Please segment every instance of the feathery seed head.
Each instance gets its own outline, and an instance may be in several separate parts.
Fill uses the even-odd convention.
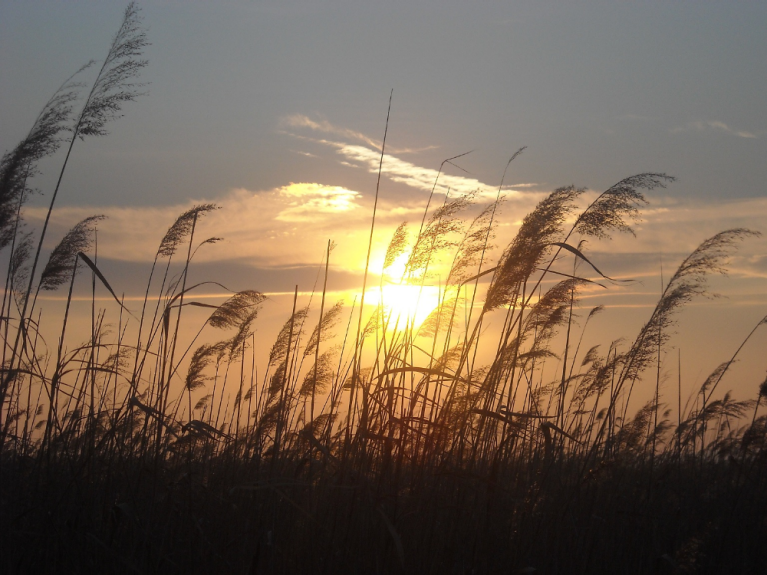
[[[335,368],[334,364],[335,350],[331,349],[321,354],[316,365],[316,384],[315,381],[315,366],[309,369],[305,376],[299,392],[299,396],[304,397],[310,396],[313,392],[318,393],[323,393],[329,388],[333,381],[335,374]]]
[[[37,165],[40,160],[56,152],[63,140],[61,133],[70,130],[69,124],[71,116],[73,103],[77,100],[82,83],[72,81],[75,76],[88,67],[89,63],[64,82],[45,105],[35,121],[27,136],[11,151],[3,155],[0,161],[0,249],[11,241],[19,206],[23,204],[30,192],[27,186],[27,180],[39,173]]]
[[[254,290],[246,290],[235,294],[218,307],[209,318],[208,322],[212,327],[220,329],[234,327],[241,324],[255,312],[259,309],[260,305],[266,298],[262,293]]]
[[[407,222],[403,222],[398,226],[393,235],[386,252],[384,260],[383,269],[384,270],[388,269],[394,262],[406,249],[408,241],[408,237]]]
[[[570,186],[557,189],[537,205],[534,211],[526,216],[515,238],[503,253],[486,297],[485,309],[489,310],[513,303],[521,283],[530,277],[548,252],[548,245],[562,233],[562,226],[567,216],[574,210],[574,202],[585,190]]]
[[[180,215],[174,223],[168,230],[162,240],[158,249],[157,255],[163,257],[170,257],[174,255],[178,247],[185,237],[190,234],[196,221],[203,215],[220,207],[214,204],[202,204],[193,207]]]
[[[495,248],[488,242],[494,238],[494,213],[506,198],[502,197],[486,207],[472,222],[458,246],[446,283],[450,285],[459,285],[471,276],[471,272],[478,264],[482,254]]]
[[[294,315],[285,322],[270,352],[268,365],[272,366],[276,364],[283,363],[288,353],[288,343],[290,339],[294,344],[302,332],[302,328],[303,322],[309,311],[309,307],[307,306],[296,311]],[[291,325],[293,329],[291,334]]]
[[[696,297],[709,295],[707,291],[707,276],[712,273],[726,274],[727,259],[736,246],[737,242],[753,236],[760,236],[759,233],[741,227],[721,232],[701,243],[680,265],[668,283],[649,321],[644,325],[627,355],[627,365],[621,377],[623,381],[635,379],[654,359],[656,350],[670,339],[669,333],[675,321],[674,314],[684,305]]]
[[[332,338],[334,334],[330,330],[339,322],[344,302],[343,300],[339,300],[324,314],[320,321],[314,329],[309,339],[304,352],[304,356],[308,356],[314,353],[317,345],[321,341],[325,341]]]
[[[406,273],[412,281],[416,281],[423,274],[433,260],[441,252],[453,247],[458,244],[451,236],[462,231],[463,224],[457,214],[472,204],[475,193],[470,193],[446,202],[433,213],[425,227],[421,230],[413,246],[406,265]]]
[[[204,385],[205,382],[211,378],[204,375],[204,370],[212,362],[212,358],[216,351],[213,346],[207,345],[202,345],[195,350],[192,357],[185,382],[185,386],[190,392]]]
[[[765,378],[765,380],[760,384],[759,389],[758,396],[761,398],[767,398],[767,378]]]
[[[141,25],[142,19],[135,3],[131,2],[126,9],[121,26],[113,40],[110,50],[83,109],[78,123],[77,134],[82,140],[87,136],[102,136],[107,134],[106,124],[121,116],[122,105],[126,102],[133,101],[143,94],[140,90],[144,85],[133,80],[149,62],[140,58],[143,50],[149,43],[146,38],[146,33]]]
[[[68,279],[75,267],[75,259],[78,253],[88,251],[93,241],[92,233],[97,223],[106,217],[101,215],[86,218],[74,226],[54,249],[42,273],[40,281],[40,289],[47,290],[55,290]]]
[[[635,235],[628,222],[637,222],[639,218],[639,208],[647,203],[642,193],[637,190],[641,189],[652,190],[656,188],[665,188],[666,182],[672,182],[676,179],[661,173],[644,173],[629,177],[617,183],[601,194],[578,218],[574,227],[575,231],[584,235],[588,235],[601,239],[609,239],[611,229]]]

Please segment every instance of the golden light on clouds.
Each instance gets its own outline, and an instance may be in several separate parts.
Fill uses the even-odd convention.
[[[358,192],[349,190],[338,186],[331,186],[314,183],[292,183],[279,189],[278,194],[290,201],[289,207],[282,210],[274,219],[287,222],[295,222],[314,221],[318,214],[334,214],[348,212],[359,207],[356,201],[360,195]]]

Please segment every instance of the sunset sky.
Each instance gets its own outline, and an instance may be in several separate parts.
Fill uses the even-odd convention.
[[[360,286],[389,97],[393,93],[372,262],[379,267],[391,232],[404,220],[416,230],[442,160],[471,150],[441,177],[436,198],[477,190],[477,205],[494,200],[506,162],[519,147],[528,148],[508,169],[496,243],[502,248],[534,205],[556,187],[572,184],[589,189],[587,199],[625,177],[642,172],[664,172],[679,178],[666,189],[652,191],[635,237],[616,235],[611,242],[590,242],[588,249],[596,264],[609,275],[639,281],[587,293],[583,308],[602,303],[611,307],[598,335],[605,346],[619,336],[633,337],[659,295],[661,266],[667,279],[684,256],[710,235],[735,226],[767,232],[767,34],[767,2],[659,1],[344,2],[223,0],[218,2],[155,0],[140,2],[150,42],[144,74],[148,94],[124,107],[124,117],[110,125],[108,137],[77,142],[61,190],[48,243],[51,247],[71,225],[99,212],[110,218],[99,226],[98,260],[118,292],[140,298],[159,241],[176,216],[196,203],[215,202],[222,208],[204,219],[198,237],[221,236],[224,241],[199,251],[194,278],[215,279],[235,290],[255,289],[274,294],[265,308],[265,320],[285,320],[294,286],[309,292],[314,284],[328,238],[338,245],[331,258],[330,289],[338,293]],[[124,11],[124,2],[0,0],[0,146],[7,151],[26,135],[39,110],[59,84],[87,60],[103,58]],[[746,240],[731,262],[730,278],[712,280],[712,287],[728,299],[701,300],[683,314],[673,344],[681,350],[689,389],[729,357],[767,310],[767,237]],[[745,348],[742,364],[724,386],[751,398],[764,375],[767,328]],[[25,211],[31,226],[41,223],[62,157],[45,162],[34,184],[42,192]]]

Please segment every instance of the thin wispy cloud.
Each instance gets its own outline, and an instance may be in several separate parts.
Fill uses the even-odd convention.
[[[390,180],[426,192],[431,192],[433,188],[435,193],[444,195],[449,194],[454,197],[475,192],[479,201],[494,200],[498,193],[498,186],[486,184],[475,178],[440,173],[435,169],[422,167],[389,154],[385,154],[381,166],[382,174]],[[347,161],[342,163],[361,166],[370,173],[377,173],[381,159],[379,152],[361,146],[330,142],[324,142],[337,148],[337,153],[345,157]],[[533,188],[539,185],[532,183],[525,183],[516,186],[504,185],[501,191],[508,201],[538,201],[544,197],[545,193],[529,191],[522,192],[514,188]]]
[[[317,155],[309,152],[297,150],[292,150],[292,152],[308,157],[315,158],[319,157]]]
[[[375,141],[364,134],[350,129],[336,126],[325,120],[313,120],[307,116],[300,114],[292,114],[281,119],[281,125],[297,128],[307,128],[312,130],[344,137],[353,140],[362,142],[374,148],[380,148],[380,142]]]
[[[412,149],[399,150],[389,147],[390,152],[384,155],[382,164],[380,148],[375,141],[361,133],[334,125],[325,120],[317,121],[303,115],[295,114],[284,118],[280,122],[285,126],[296,128],[308,128],[315,131],[341,136],[347,139],[363,142],[369,147],[321,138],[311,138],[304,135],[287,132],[294,137],[335,148],[338,154],[345,158],[338,162],[343,166],[366,170],[370,173],[377,173],[380,165],[382,174],[390,180],[423,191],[445,195],[449,193],[453,196],[475,193],[478,199],[491,200],[497,196],[499,186],[486,184],[475,178],[464,176],[451,175],[432,168],[427,168],[401,159],[395,155],[416,151]],[[531,198],[542,199],[543,195],[537,192],[528,191],[522,192],[515,188],[526,189],[539,187],[536,183],[525,182],[517,185],[504,185],[502,190],[507,199],[512,201]]]
[[[437,170],[429,168],[425,168],[400,159],[393,155],[385,154],[381,166],[382,173],[392,181],[404,184],[410,187],[429,192],[434,188],[435,193],[445,194],[449,193],[453,196],[477,192],[478,197],[494,198],[498,191],[498,187],[485,184],[474,178],[444,174],[439,174]],[[361,164],[371,173],[377,173],[380,161],[380,153],[362,146],[352,145],[341,145],[337,152],[349,160]],[[519,193],[513,190],[506,190],[507,194],[512,196]]]
[[[670,130],[671,134],[675,134],[694,131],[695,132],[718,132],[742,138],[751,139],[760,138],[757,133],[749,131],[736,129],[721,121],[696,121],[689,122],[683,126],[677,127]]]
[[[346,128],[337,126],[324,119],[320,120],[314,120],[303,114],[292,114],[281,119],[280,123],[284,126],[296,128],[306,128],[311,130],[330,134],[334,134],[348,139],[361,142],[380,152],[381,142],[370,137],[360,132]],[[393,153],[400,154],[404,154],[417,153],[433,149],[437,149],[439,146],[433,145],[413,148],[389,148]]]
[[[531,183],[517,183],[509,185],[509,188],[513,189],[522,188],[537,188],[541,186],[542,185],[538,183],[534,183],[530,182]]]

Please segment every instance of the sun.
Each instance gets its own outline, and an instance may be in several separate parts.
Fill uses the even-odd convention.
[[[370,288],[369,295],[371,302],[382,303],[387,316],[390,317],[389,329],[393,329],[396,324],[397,329],[412,328],[417,329],[437,306],[439,302],[439,289],[435,286],[428,286],[388,284],[380,288]]]

